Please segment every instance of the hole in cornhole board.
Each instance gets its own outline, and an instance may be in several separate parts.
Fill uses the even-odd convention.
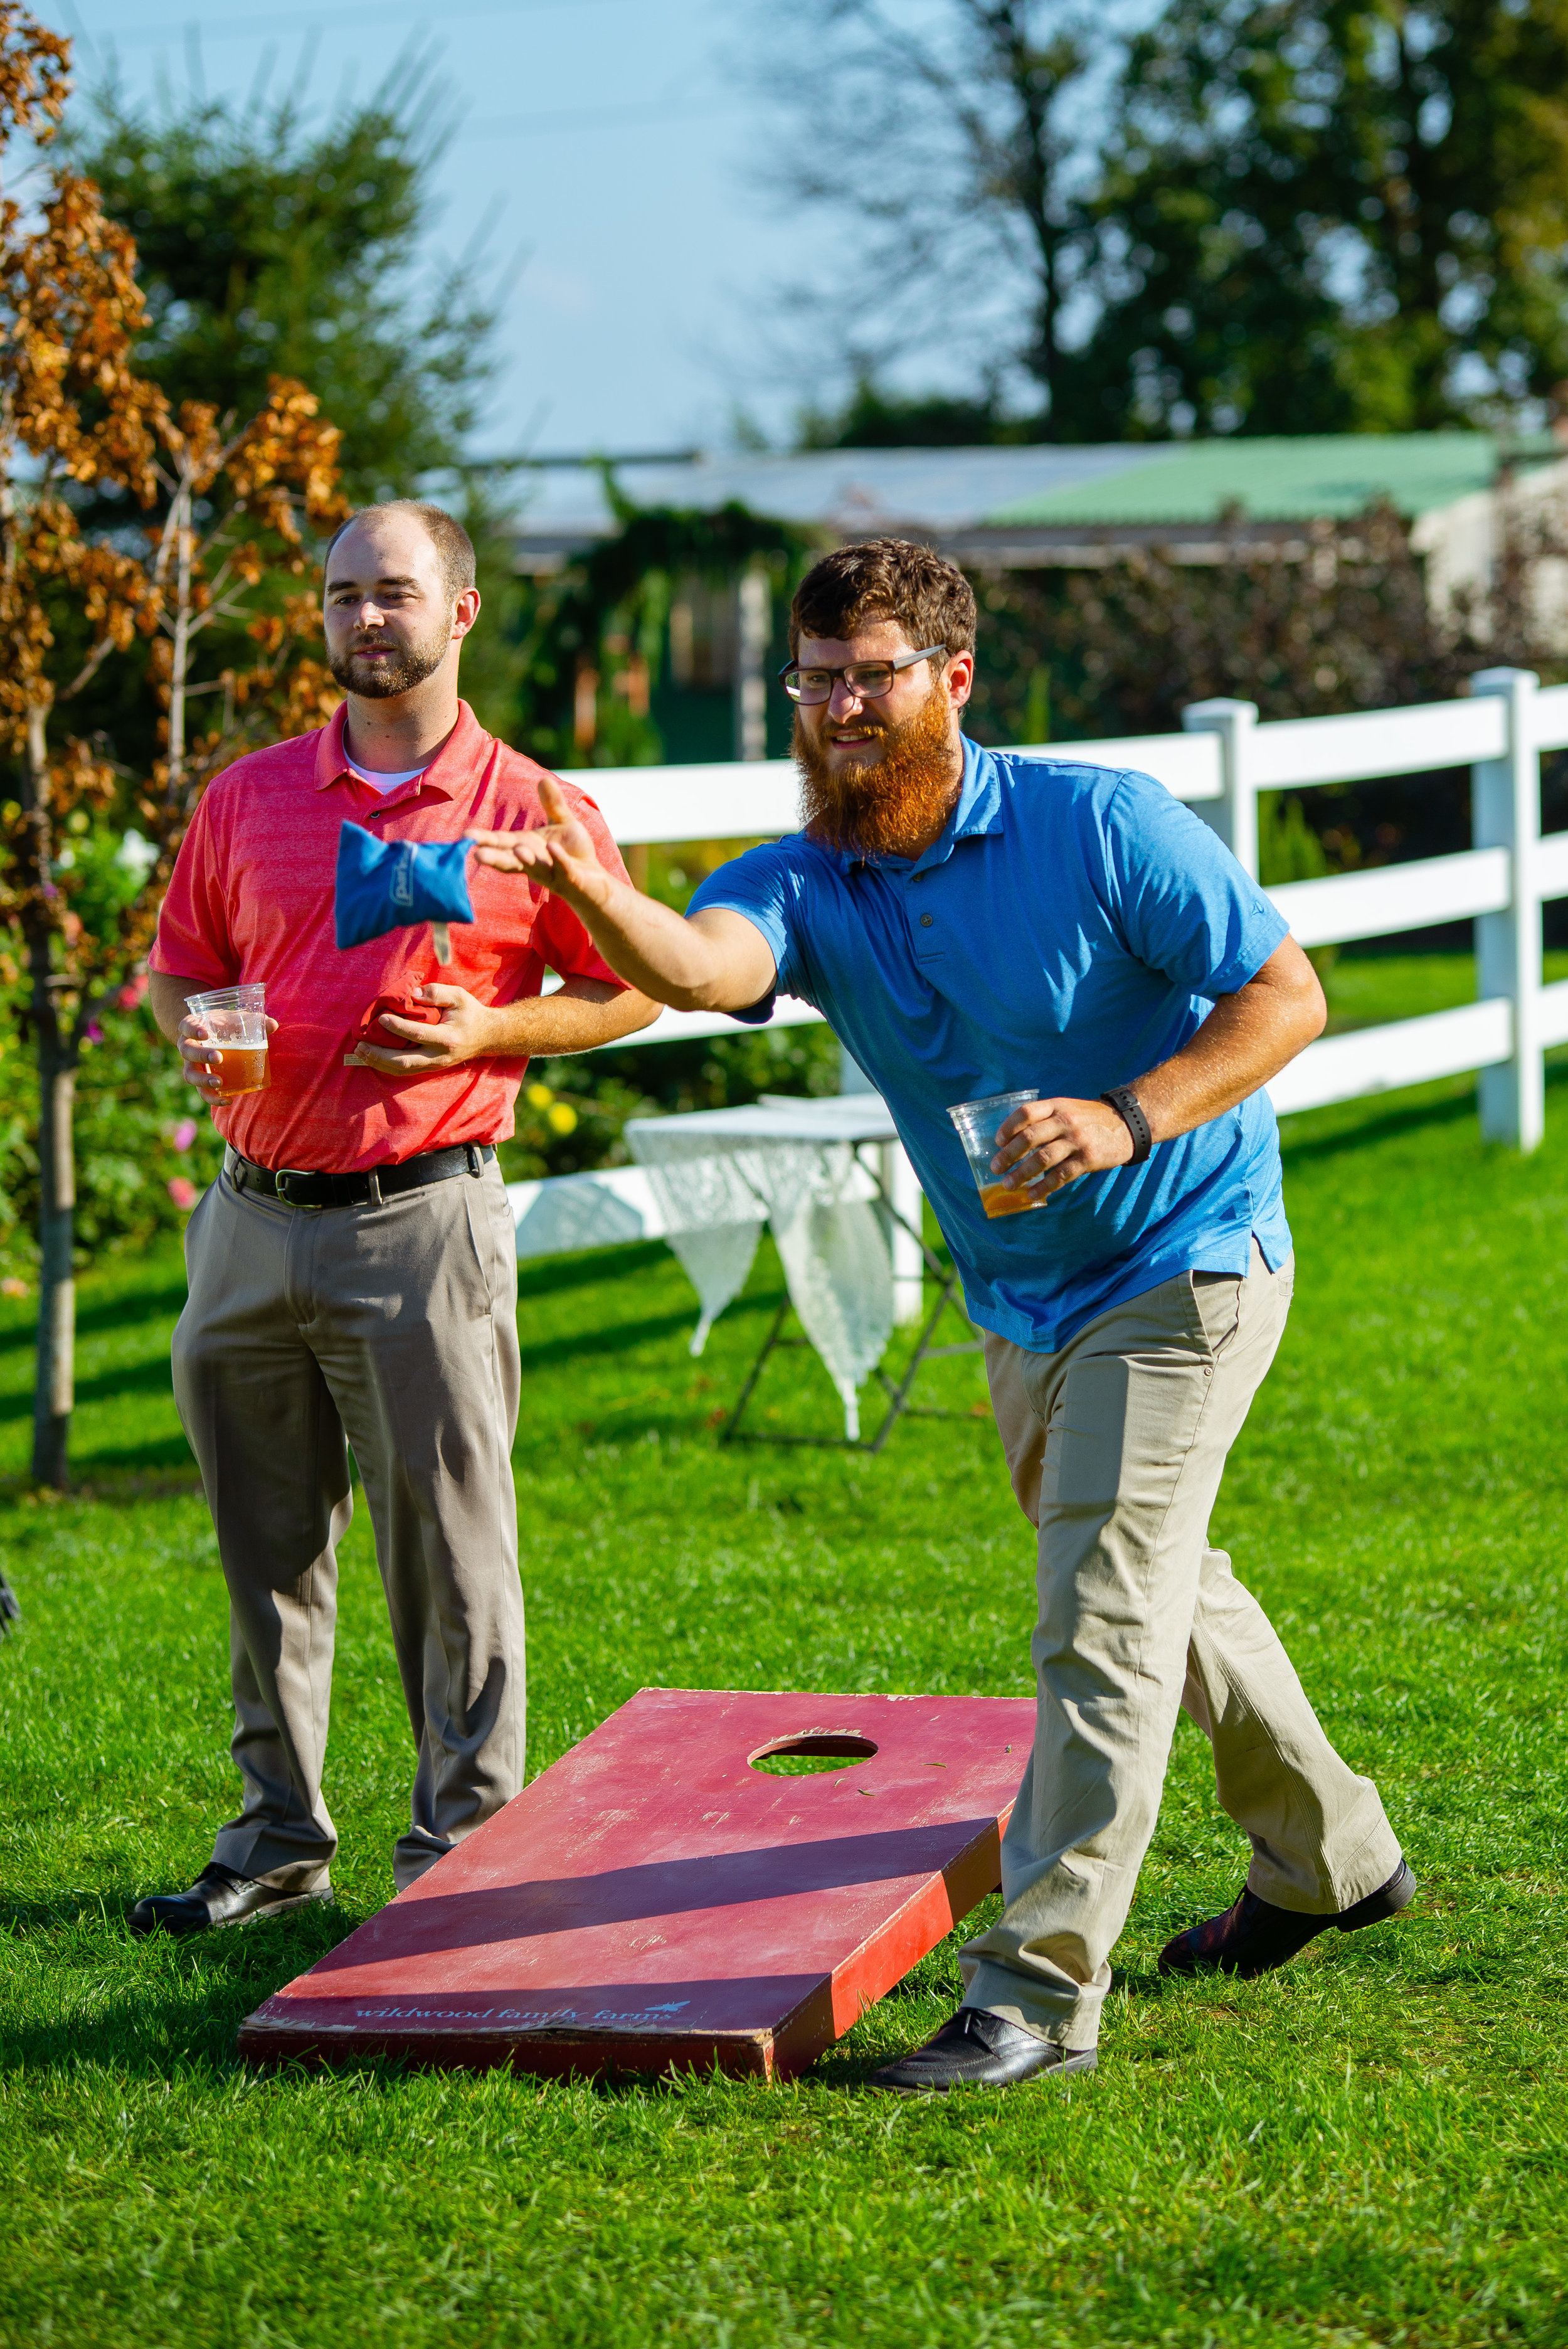
[[[771,1744],[748,1757],[749,1767],[775,1776],[799,1776],[847,1768],[872,1758],[878,1750],[873,1741],[853,1734],[814,1732]]]
[[[657,2075],[677,2066],[773,2080],[803,2071],[1000,1884],[1000,1841],[1035,1729],[1033,1700],[651,1689],[641,1691],[381,1911],[246,2019],[239,2036],[242,2057],[266,2062],[392,2057],[445,2068],[501,2064],[542,2075]],[[787,1777],[753,1765],[773,1756],[786,1762],[841,1761],[848,1766]]]

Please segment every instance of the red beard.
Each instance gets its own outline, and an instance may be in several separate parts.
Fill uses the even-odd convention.
[[[937,833],[956,795],[947,695],[935,686],[917,711],[901,724],[878,728],[882,753],[873,765],[830,771],[822,749],[808,735],[797,712],[792,751],[801,774],[801,812],[804,831],[820,845],[854,856],[913,855]],[[877,726],[869,713],[859,722]]]

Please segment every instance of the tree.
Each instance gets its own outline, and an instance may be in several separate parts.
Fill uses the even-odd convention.
[[[1524,400],[1556,398],[1568,367],[1568,5],[1559,0],[1173,0],[1161,18],[1131,46],[1099,199],[1103,308],[1079,362],[1083,397],[1102,435],[1211,431],[1408,430],[1512,419]]]
[[[299,518],[322,530],[339,518],[335,433],[302,384],[275,381],[259,414],[241,429],[202,403],[186,402],[176,420],[160,389],[131,368],[132,344],[145,319],[131,238],[104,214],[92,181],[61,170],[29,218],[11,198],[0,206],[0,750],[13,764],[16,794],[0,805],[0,915],[18,941],[28,977],[27,1020],[39,1073],[40,1287],[33,1475],[40,1484],[65,1485],[73,1398],[75,1174],[73,1111],[76,1072],[98,1008],[124,985],[147,947],[178,843],[206,780],[242,749],[261,724],[298,731],[330,706],[329,680],[297,642],[315,625],[314,598],[279,585],[278,564],[299,579],[308,568]],[[104,665],[140,639],[150,639],[163,750],[146,773],[128,775],[90,740],[52,731]],[[0,150],[17,131],[46,145],[64,106],[68,48],[11,0],[0,0]],[[119,528],[89,534],[80,517],[88,502],[119,503]],[[191,704],[212,693],[211,723],[193,729]],[[116,836],[128,802],[146,831]],[[208,644],[227,655],[213,675],[201,674]]]
[[[994,384],[976,395],[903,394],[888,391],[869,376],[859,378],[849,398],[836,410],[809,405],[799,417],[795,445],[803,450],[928,447],[965,447],[990,444],[1017,445],[1040,439],[1042,418],[1011,414]]]
[[[174,407],[191,398],[244,417],[257,411],[274,375],[308,381],[329,413],[342,419],[344,487],[357,503],[412,491],[420,477],[456,461],[486,377],[492,312],[479,297],[466,263],[442,271],[420,297],[408,289],[429,214],[429,170],[442,142],[429,129],[416,59],[406,59],[371,100],[312,130],[291,97],[262,109],[206,98],[161,116],[138,109],[112,88],[100,92],[84,126],[67,133],[72,161],[101,187],[105,212],[134,233],[145,313],[133,353],[139,369],[161,386]]]
[[[966,377],[1021,370],[1043,402],[1038,438],[1077,438],[1066,324],[1092,256],[1081,96],[1096,47],[1089,23],[1040,0],[943,0],[921,13],[888,13],[878,0],[801,0],[780,43],[777,11],[760,16],[769,67],[763,88],[793,127],[770,183],[790,205],[841,222],[813,276],[786,294],[786,313],[806,330],[809,360],[819,377],[825,354],[853,379],[870,380],[905,352],[954,346],[981,353]]]

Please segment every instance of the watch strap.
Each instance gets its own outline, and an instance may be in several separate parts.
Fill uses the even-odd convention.
[[[1101,1094],[1100,1099],[1116,1111],[1129,1129],[1134,1143],[1130,1164],[1137,1165],[1147,1162],[1152,1153],[1153,1142],[1150,1127],[1132,1087],[1123,1086],[1111,1089]]]

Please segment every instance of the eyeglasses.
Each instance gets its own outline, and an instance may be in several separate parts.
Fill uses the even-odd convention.
[[[802,667],[791,661],[778,673],[785,690],[791,699],[805,706],[816,706],[830,701],[835,683],[841,679],[851,693],[861,701],[883,697],[891,690],[894,674],[920,662],[946,656],[947,647],[939,645],[885,660],[861,662],[836,667]]]

